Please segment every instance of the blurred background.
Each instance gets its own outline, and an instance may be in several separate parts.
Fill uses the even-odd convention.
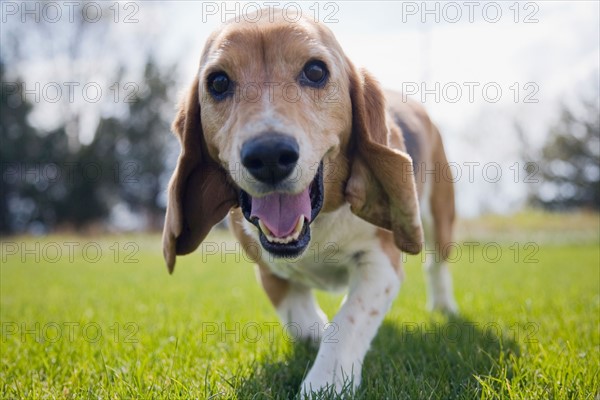
[[[192,80],[205,39],[212,30],[236,14],[254,11],[260,2],[17,2],[3,1],[2,6],[0,73],[2,82],[0,104],[0,159],[2,167],[2,192],[0,198],[0,230],[3,235],[82,231],[90,233],[161,230],[166,202],[165,190],[179,150],[176,138],[169,133],[178,98]],[[596,210],[600,207],[599,2],[555,2],[363,2],[279,3],[282,9],[300,8],[303,14],[327,24],[352,60],[371,71],[385,87],[405,92],[410,98],[424,103],[443,134],[455,181],[459,216],[470,218],[490,214],[510,214],[535,207],[555,211]]]

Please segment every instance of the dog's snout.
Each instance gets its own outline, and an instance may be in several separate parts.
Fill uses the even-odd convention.
[[[245,168],[258,180],[265,183],[275,184],[281,181],[291,174],[299,158],[299,146],[296,140],[292,137],[276,133],[269,133],[249,140],[244,143],[241,150],[241,161]]]

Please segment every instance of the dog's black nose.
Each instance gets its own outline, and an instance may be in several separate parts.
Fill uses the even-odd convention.
[[[258,180],[265,183],[275,184],[281,181],[291,174],[299,158],[299,146],[296,140],[292,137],[276,133],[268,133],[249,140],[244,143],[241,150],[241,161],[245,168]]]

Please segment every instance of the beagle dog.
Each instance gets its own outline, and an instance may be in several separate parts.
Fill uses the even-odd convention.
[[[385,92],[369,73],[354,66],[327,27],[304,17],[294,22],[263,10],[250,18],[227,22],[209,37],[200,58],[198,71],[186,97],[182,101],[172,127],[181,144],[181,152],[168,189],[168,203],[163,235],[164,257],[171,273],[177,256],[194,252],[213,227],[229,214],[231,228],[248,256],[256,263],[260,281],[283,323],[299,327],[303,338],[312,338],[316,330],[321,337],[317,356],[300,389],[304,395],[329,387],[340,393],[346,385],[354,390],[360,383],[362,361],[402,282],[401,251],[417,255],[425,244],[419,202],[431,229],[424,229],[431,248],[425,269],[428,280],[428,300],[430,308],[454,313],[456,309],[446,259],[454,218],[454,197],[451,179],[439,175],[447,162],[439,132],[420,105],[404,100],[399,93]],[[347,296],[331,323],[316,303],[312,290],[334,290],[348,287]]]

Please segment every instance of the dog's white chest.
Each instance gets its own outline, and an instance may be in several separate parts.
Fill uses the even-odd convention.
[[[283,278],[298,282],[314,288],[331,291],[344,289],[348,285],[349,268],[355,266],[364,252],[371,250],[379,244],[375,234],[375,227],[352,214],[348,204],[333,212],[320,214],[311,225],[311,242],[307,249],[300,257],[291,259],[276,258],[266,252],[263,253],[262,258],[275,274]],[[258,235],[255,228],[248,224],[252,230],[253,235]]]

